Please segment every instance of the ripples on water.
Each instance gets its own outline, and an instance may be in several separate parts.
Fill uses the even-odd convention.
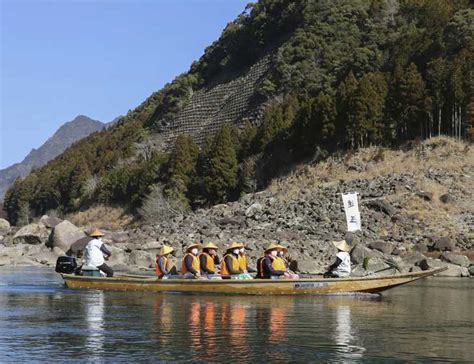
[[[474,343],[473,280],[428,279],[396,289],[380,298],[368,298],[344,296],[314,297],[239,297],[117,292],[66,289],[57,275],[49,271],[34,269],[0,270],[0,352],[4,355],[2,361],[47,361],[56,360],[79,361],[191,361],[195,362],[222,361],[234,362],[289,361],[297,362],[320,361],[343,362],[366,361],[470,361],[474,359]]]

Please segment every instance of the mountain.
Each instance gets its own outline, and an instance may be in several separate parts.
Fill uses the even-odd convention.
[[[470,1],[426,0],[262,0],[249,4],[237,18],[226,26],[219,39],[206,48],[201,58],[191,65],[189,71],[177,77],[109,127],[76,143],[52,161],[10,188],[5,197],[5,208],[12,224],[24,219],[24,213],[42,214],[49,209],[67,213],[99,204],[123,206],[136,213],[154,194],[156,201],[150,205],[169,211],[179,212],[236,200],[243,194],[266,188],[274,178],[290,173],[299,165],[309,164],[370,146],[398,148],[438,135],[446,135],[461,139],[474,136],[474,102],[471,77],[474,57],[474,9]]]
[[[75,142],[93,133],[103,129],[104,124],[99,121],[94,120],[83,115],[79,115],[71,121],[65,123],[42,145],[37,149],[32,149],[30,153],[21,162],[0,170],[0,200],[3,200],[4,195],[7,190],[14,182],[19,177],[23,177],[29,174],[31,170],[42,166],[60,154]]]

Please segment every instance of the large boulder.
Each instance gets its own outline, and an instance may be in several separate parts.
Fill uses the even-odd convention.
[[[296,271],[300,273],[307,274],[315,274],[324,273],[325,267],[321,266],[321,263],[313,259],[299,259],[295,261],[292,261],[292,268]]]
[[[435,268],[447,267],[448,269],[442,272],[437,274],[437,276],[444,277],[469,277],[470,273],[467,268],[452,264],[440,261],[440,260],[429,258],[427,258],[417,263],[417,264],[422,270],[437,269]]]
[[[351,275],[357,277],[369,275],[371,276],[386,275],[394,273],[394,268],[390,269],[391,265],[387,264],[383,259],[379,258],[372,258],[368,260],[367,269],[364,268],[363,264],[358,264],[353,267]]]
[[[139,267],[144,267],[148,268],[150,267],[154,267],[155,263],[156,256],[148,252],[140,250],[135,250],[130,253],[129,260],[130,265],[133,265]]]
[[[450,263],[464,267],[469,267],[470,263],[470,261],[468,257],[464,255],[450,252],[447,251],[442,253],[441,258],[441,259]]]
[[[363,263],[364,259],[364,258],[368,257],[369,258],[380,258],[384,255],[380,252],[375,250],[372,250],[362,245],[358,244],[352,250],[350,254],[351,254],[351,260],[353,264],[358,264]]]
[[[373,249],[377,250],[387,255],[393,254],[392,253],[395,247],[394,244],[388,242],[380,241],[376,241],[371,243],[370,242],[369,246],[372,250]]]
[[[40,219],[39,222],[49,228],[53,228],[55,227],[63,221],[63,220],[60,219],[56,217],[52,217],[47,215],[43,215]]]
[[[49,246],[54,247],[58,247],[65,251],[67,251],[73,243],[82,238],[86,236],[86,235],[83,231],[67,220],[62,221],[62,222],[55,226]]]
[[[455,248],[455,243],[448,237],[442,237],[438,239],[437,239],[432,246],[432,249],[436,251],[453,251]]]
[[[6,219],[0,218],[0,235],[6,235],[10,230],[10,224]]]
[[[402,257],[403,261],[402,260],[403,264],[411,266],[416,265],[418,265],[419,262],[427,258],[425,256],[419,252],[413,251]]]
[[[125,250],[119,248],[113,245],[106,244],[106,246],[111,253],[111,255],[109,259],[106,263],[106,264],[114,266],[114,267],[120,265],[127,265],[129,260],[128,255]]]
[[[262,213],[261,212],[263,208],[261,204],[257,202],[253,204],[246,209],[245,214],[246,217],[252,217],[260,213]]]
[[[33,223],[23,227],[14,235],[13,240],[14,244],[46,244],[49,238],[49,233],[46,227],[41,224],[37,224]]]

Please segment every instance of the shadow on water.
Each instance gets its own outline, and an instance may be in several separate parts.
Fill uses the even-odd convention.
[[[347,362],[363,360],[468,360],[473,357],[472,340],[474,317],[471,303],[473,298],[472,281],[427,280],[397,289],[381,298],[354,296],[281,297],[221,296],[140,293],[136,292],[106,292],[94,290],[67,290],[57,275],[50,271],[0,271],[0,351],[6,353],[6,360],[32,360],[45,361],[51,358],[81,361],[131,361],[135,360],[212,362],[217,361],[313,361],[317,360]]]

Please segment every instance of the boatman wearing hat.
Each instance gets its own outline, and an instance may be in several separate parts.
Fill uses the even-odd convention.
[[[157,275],[159,279],[167,279],[171,277],[172,273],[172,265],[168,257],[174,250],[171,246],[163,245],[161,248],[156,260],[155,270]]]
[[[100,238],[105,235],[98,229],[96,229],[90,233],[90,236],[94,238],[90,241],[89,241],[85,248],[85,265],[90,266],[97,267],[101,271],[106,274],[107,277],[113,277],[113,271],[106,263],[105,265],[105,260],[111,256],[111,252],[107,248]]]
[[[218,258],[217,251],[218,247],[211,242],[210,242],[203,246],[203,252],[199,255],[200,265],[201,274],[209,276],[217,275],[218,272],[217,267],[220,263],[219,256]]]
[[[226,249],[226,255],[224,255],[221,270],[221,274],[223,278],[227,278],[238,279],[242,273],[244,273],[240,266],[239,257],[240,250],[244,245],[234,242]]]
[[[200,271],[200,265],[198,256],[201,245],[197,243],[187,245],[185,252],[186,252],[184,257],[182,263],[181,271],[183,275],[183,278],[201,278]]]
[[[324,275],[325,278],[331,278],[346,277],[350,276],[351,272],[351,261],[349,251],[350,253],[351,248],[344,239],[340,241],[333,241],[333,245],[338,249],[338,253],[336,255],[336,260],[328,269],[328,270]]]

